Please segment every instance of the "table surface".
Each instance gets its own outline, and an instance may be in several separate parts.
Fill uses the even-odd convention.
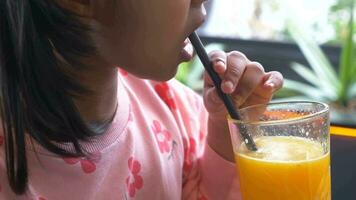
[[[331,126],[330,130],[331,136],[331,167],[332,189],[332,200],[356,200],[356,191],[355,187],[356,183],[356,128],[346,128],[334,126]]]
[[[332,135],[347,136],[352,137],[356,137],[356,128],[347,128],[336,126],[331,126],[330,129],[331,136]]]

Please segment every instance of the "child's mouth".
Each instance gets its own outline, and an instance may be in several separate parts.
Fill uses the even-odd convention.
[[[184,62],[190,61],[193,57],[194,51],[194,49],[191,43],[188,38],[183,42],[182,49],[180,55],[180,60]]]

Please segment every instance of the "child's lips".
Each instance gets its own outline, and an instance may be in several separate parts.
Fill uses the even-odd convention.
[[[180,60],[184,61],[185,62],[189,61],[193,58],[194,50],[194,49],[191,43],[188,38],[183,42],[182,49],[180,55]]]

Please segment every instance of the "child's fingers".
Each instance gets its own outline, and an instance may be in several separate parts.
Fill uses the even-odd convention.
[[[227,62],[227,68],[223,79],[222,86],[221,86],[223,91],[228,94],[232,93],[235,89],[239,82],[239,81],[243,75],[246,68],[247,63],[249,62],[245,55],[241,53],[236,51],[231,51],[233,52],[228,53]]]
[[[214,84],[211,78],[207,72],[208,71],[205,71],[203,76],[204,82],[204,89],[212,87],[214,87]]]
[[[244,103],[241,107],[244,107],[252,105],[268,103],[271,99],[274,93],[275,92],[283,86],[283,77],[281,73],[274,71],[273,72],[269,72],[264,75],[263,80],[259,86],[255,88],[254,92],[246,99]]]
[[[212,61],[214,70],[219,74],[221,75],[225,73],[226,69],[226,62],[227,56],[225,52],[216,50],[209,53],[210,60]]]
[[[265,80],[263,87],[272,93],[273,93],[283,87],[283,76],[280,72],[274,71],[267,73],[264,78]]]
[[[245,71],[243,75],[240,80],[236,89],[232,94],[233,97],[235,101],[240,106],[248,99],[251,94],[255,92],[255,91],[261,84],[264,80],[264,78],[266,74],[262,65],[256,62],[250,62],[246,67]]]
[[[224,108],[223,107],[223,103],[218,94],[215,87],[208,87],[210,88],[205,88],[203,95],[204,103],[207,110],[211,113],[215,113],[215,114],[219,113],[223,114],[226,112]]]
[[[210,52],[209,55],[211,61],[213,65],[214,71],[217,72],[221,79],[226,70],[226,53],[222,51],[215,50],[215,51]],[[213,82],[207,72],[205,72],[204,75],[204,87],[210,87],[214,86]]]
[[[260,86],[255,89],[254,93],[262,98],[270,98],[274,95],[272,94],[281,88],[282,88],[283,84],[283,78],[282,74],[276,71],[272,71],[265,74],[263,78],[263,81]]]

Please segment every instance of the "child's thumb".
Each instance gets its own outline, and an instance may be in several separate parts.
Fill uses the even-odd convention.
[[[209,88],[205,88],[203,96],[205,106],[207,110],[211,113],[219,112],[219,110],[222,110],[223,103],[218,94],[216,91],[215,87],[211,87]]]

